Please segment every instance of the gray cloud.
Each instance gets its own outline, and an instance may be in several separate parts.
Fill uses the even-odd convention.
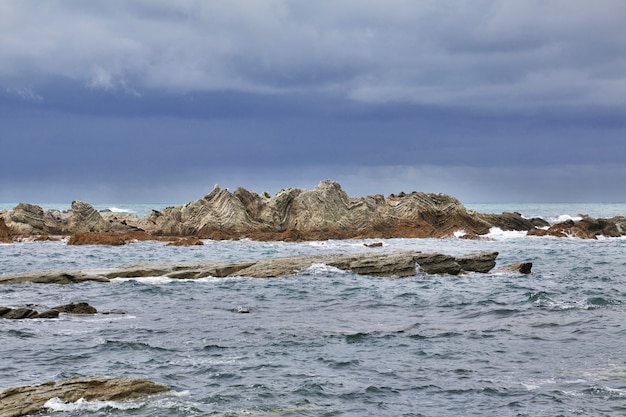
[[[402,100],[416,103],[495,108],[546,105],[624,105],[626,94],[626,64],[622,58],[626,45],[626,32],[623,26],[626,4],[619,0],[602,0],[592,3],[582,0],[562,0],[517,2],[490,0],[471,2],[445,1],[375,1],[295,2],[275,0],[253,2],[155,1],[36,2],[24,0],[2,2],[0,36],[4,43],[0,57],[0,76],[4,83],[17,82],[24,76],[58,76],[78,80],[88,87],[126,91],[139,95],[143,89],[190,91],[232,90],[268,93],[310,91],[330,93],[360,101],[379,102]]]
[[[625,178],[626,96],[626,31],[623,26],[626,4],[620,0],[467,1],[437,0],[340,0],[328,2],[274,0],[225,2],[148,0],[66,1],[9,0],[0,2],[0,146],[6,158],[0,164],[0,199],[35,200],[58,195],[60,199],[185,200],[196,198],[217,182],[233,188],[239,185],[272,193],[285,186],[311,187],[324,178],[338,179],[352,195],[418,190],[448,192],[468,200],[626,200],[618,185]]]

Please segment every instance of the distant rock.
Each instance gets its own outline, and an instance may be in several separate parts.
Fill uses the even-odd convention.
[[[83,399],[89,401],[125,401],[138,399],[172,390],[168,387],[145,379],[135,379],[123,377],[89,377],[81,378],[76,377],[56,382],[47,382],[40,385],[12,387],[0,392],[0,417],[17,417],[44,412],[47,408],[46,403],[53,398],[57,398],[65,402],[71,403]]]
[[[597,219],[586,216],[579,221],[569,220],[555,224],[546,229],[538,229],[530,230],[527,234],[530,236],[543,236],[566,237],[572,237],[586,239],[596,239],[600,236],[609,237],[615,237],[626,236],[626,220],[623,216],[619,216],[608,219]]]
[[[558,236],[568,235],[570,229],[542,232],[551,224],[540,218],[526,219],[519,213],[486,214],[468,210],[454,197],[444,194],[416,192],[350,198],[337,182],[325,179],[313,189],[290,188],[282,190],[273,196],[263,195],[241,188],[233,192],[216,186],[210,193],[199,199],[181,206],[155,210],[141,218],[133,214],[107,211],[99,212],[86,202],[73,201],[71,211],[45,210],[38,206],[21,203],[13,209],[0,214],[11,233],[26,236],[43,235],[68,235],[80,233],[107,233],[107,239],[92,239],[90,244],[122,244],[129,241],[124,235],[143,233],[156,239],[160,237],[190,237],[219,240],[247,238],[262,241],[303,241],[337,239],[429,238],[451,237],[463,230],[463,239],[477,239],[495,227],[505,230],[529,231],[536,235],[548,234]],[[588,236],[611,236],[624,234],[623,222],[607,221],[609,225],[589,224],[589,230],[574,230],[577,234]],[[8,234],[0,224],[0,240]],[[610,224],[623,225],[612,229]]]
[[[92,306],[87,303],[84,303],[72,303],[40,311],[30,306],[12,309],[7,307],[0,307],[0,318],[7,319],[29,319],[54,318],[58,317],[60,313],[73,314],[96,314],[98,311]]]
[[[14,209],[5,214],[4,219],[6,226],[15,231],[18,234],[23,235],[48,234],[48,229],[44,221],[44,210],[39,206],[26,203],[19,203]]]
[[[385,196],[379,195],[351,199],[336,181],[325,180],[312,190],[294,188],[286,189],[269,198],[241,188],[232,193],[217,186],[203,198],[180,207],[153,212],[135,226],[158,235],[185,236],[191,235],[209,239],[230,239],[249,238],[257,240],[283,240],[292,241],[361,238],[425,237],[447,237],[462,229],[471,234],[486,234],[494,224],[518,227],[528,230],[534,226],[520,216],[506,215],[492,215],[482,216],[467,210],[457,199],[443,194],[413,193]]]

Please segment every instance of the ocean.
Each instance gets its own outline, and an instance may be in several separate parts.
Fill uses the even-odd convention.
[[[37,270],[104,268],[146,261],[241,260],[302,254],[410,250],[458,255],[483,251],[499,251],[498,265],[519,261],[533,261],[533,274],[493,273],[455,276],[363,277],[319,264],[286,278],[268,279],[243,278],[182,280],[155,277],[64,285],[13,284],[0,286],[0,306],[17,307],[32,304],[51,307],[72,302],[87,302],[106,314],[90,316],[61,315],[58,319],[0,320],[0,389],[86,375],[144,377],[171,387],[174,392],[132,402],[49,401],[47,415],[55,417],[88,416],[626,416],[626,238],[584,240],[572,238],[528,237],[522,233],[493,230],[486,240],[434,239],[339,240],[297,243],[238,241],[205,241],[205,246],[169,247],[161,242],[138,242],[119,247],[95,246],[68,246],[63,242],[23,242],[0,245],[0,274]],[[480,212],[520,211],[525,217],[540,216],[552,221],[588,214],[595,217],[626,215],[626,205],[466,205]],[[146,214],[147,205],[100,207]],[[367,249],[362,243],[383,241],[383,248]]]

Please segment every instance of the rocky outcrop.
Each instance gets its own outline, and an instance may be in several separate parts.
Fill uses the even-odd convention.
[[[458,274],[468,272],[489,272],[495,265],[498,252],[486,252],[456,257],[444,254],[407,251],[394,252],[310,255],[306,255],[245,261],[186,263],[141,263],[108,270],[58,271],[39,271],[0,276],[0,283],[19,283],[24,282],[66,284],[91,280],[106,282],[114,278],[124,278],[156,276],[164,276],[176,279],[194,279],[206,277],[245,277],[262,278],[283,277],[300,273],[317,264],[322,264],[361,275],[376,276],[393,276],[404,277],[416,275],[418,271],[429,274]]]
[[[27,235],[46,234],[50,231],[44,221],[44,210],[39,206],[26,203],[20,203],[12,210],[7,213],[4,217],[4,221],[7,227],[15,231],[16,234]]]
[[[528,232],[528,236],[543,236],[566,237],[573,237],[585,239],[596,239],[600,236],[609,237],[618,237],[626,235],[626,220],[623,216],[619,216],[608,219],[597,219],[585,216],[581,220],[577,221],[569,220],[555,224],[546,229],[535,229]]]
[[[154,211],[146,218],[138,222],[136,226],[159,235],[192,235],[200,238],[219,239],[251,238],[257,240],[315,240],[357,238],[427,237],[448,237],[461,228],[470,234],[485,234],[495,225],[511,224],[507,227],[522,227],[525,231],[535,226],[516,215],[515,222],[506,219],[513,216],[507,213],[502,220],[496,215],[480,215],[467,209],[456,199],[447,195],[412,192],[408,194],[402,193],[386,197],[378,195],[361,198],[350,198],[337,182],[326,180],[312,190],[293,188],[283,190],[270,198],[239,188],[233,193],[216,186],[213,191],[201,199],[181,207],[169,208],[163,211]]]
[[[70,210],[65,211],[57,210],[44,210],[39,206],[26,203],[21,203],[2,215],[6,227],[10,229],[15,236],[67,235],[79,232],[85,233],[96,232],[130,233],[142,231],[135,226],[128,223],[128,219],[137,221],[137,216],[129,216],[120,218],[114,213],[105,213],[101,214],[90,204],[79,201],[73,201]]]
[[[216,186],[211,192],[200,199],[181,206],[155,210],[141,219],[135,215],[97,211],[88,203],[73,201],[71,211],[45,210],[38,206],[22,203],[2,215],[9,231],[27,236],[52,234],[65,235],[80,233],[107,233],[107,239],[92,239],[90,243],[109,244],[122,244],[129,241],[124,235],[144,233],[153,237],[194,237],[200,239],[239,239],[296,241],[363,238],[431,238],[450,237],[462,230],[464,239],[476,239],[495,227],[505,230],[529,231],[535,234],[568,235],[570,229],[557,229],[546,232],[541,230],[551,225],[542,219],[526,219],[519,213],[486,214],[468,210],[456,199],[448,195],[417,192],[393,194],[388,196],[376,195],[359,198],[350,198],[336,181],[326,180],[311,190],[296,188],[285,189],[273,196],[259,194],[239,187],[234,193]],[[596,236],[599,232],[606,236],[623,235],[626,228],[611,220],[606,220],[609,225],[589,225],[590,229],[584,232],[576,229],[572,232],[579,235]]]
[[[76,377],[56,382],[49,382],[37,385],[8,388],[0,393],[0,417],[15,417],[39,413],[47,410],[46,403],[50,400],[56,398],[69,403],[83,399],[87,401],[123,401],[134,400],[169,391],[169,387],[144,379],[135,379],[123,377],[89,377],[81,378]]]
[[[54,307],[50,309],[38,309],[37,306],[29,306],[12,309],[8,307],[0,307],[0,318],[7,319],[23,319],[46,318],[54,318],[58,317],[60,313],[73,314],[96,314],[97,312],[96,308],[86,303],[71,303],[65,305]]]

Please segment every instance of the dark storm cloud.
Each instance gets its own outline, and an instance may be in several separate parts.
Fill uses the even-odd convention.
[[[586,194],[626,201],[615,184],[624,177],[626,88],[626,35],[623,26],[626,4],[619,0],[581,1],[374,1],[295,2],[278,0],[213,2],[197,1],[19,1],[0,2],[0,146],[5,157],[0,167],[0,200],[40,194],[53,182],[65,196],[80,189],[92,196],[145,199],[151,195],[196,197],[209,181],[265,189],[314,185],[321,179],[332,177],[356,194],[416,189],[449,192],[472,199],[519,199],[579,198],[568,182],[578,172],[592,177],[578,179]],[[560,183],[566,191],[562,196],[554,190]]]

